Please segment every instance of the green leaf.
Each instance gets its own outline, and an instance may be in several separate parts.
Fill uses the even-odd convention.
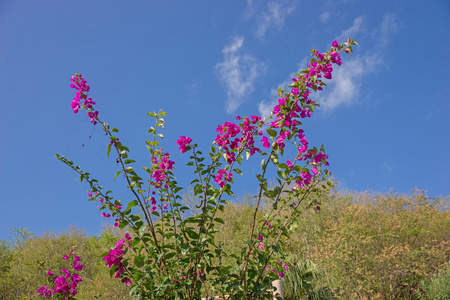
[[[201,193],[202,193],[203,189],[203,186],[201,184],[197,183],[194,187],[194,194],[197,195]]]
[[[139,205],[138,201],[136,200],[131,201],[127,206],[127,209],[130,209],[134,207]]]
[[[164,258],[167,260],[169,260],[175,256],[177,254],[174,252],[170,252],[166,254],[165,253]]]
[[[224,220],[220,218],[215,218],[214,220],[219,223],[224,224]]]
[[[117,172],[113,180],[114,182],[115,180],[121,172],[120,170],[118,171]]]
[[[275,137],[277,134],[278,133],[274,130],[270,128],[266,130],[268,131],[267,132],[271,137]]]
[[[136,247],[140,242],[141,241],[139,237],[135,237],[133,238],[132,247]]]
[[[265,160],[264,158],[261,162],[261,168],[263,171],[265,164]]]
[[[134,265],[135,263],[136,267],[141,268],[143,265],[144,267],[144,257],[140,256],[141,255],[136,255],[134,259]]]
[[[127,159],[123,162],[126,164],[134,163],[136,161],[131,159]]]
[[[120,131],[118,129],[114,127],[113,129],[112,127],[112,131],[116,133]]]
[[[111,150],[112,146],[109,144],[107,148],[107,155],[109,158]]]
[[[238,174],[241,175],[243,175],[241,170],[237,168],[234,168],[233,171]]]
[[[124,220],[123,219],[120,223],[120,229],[121,229],[125,228],[128,224],[128,221]]]
[[[147,227],[145,224],[139,228],[139,232],[138,233],[141,238],[145,233],[147,229]]]
[[[118,267],[117,265],[113,265],[110,270],[110,277],[114,277],[112,276],[117,272],[118,268]]]
[[[248,160],[250,157],[251,156],[250,151],[246,151],[246,159]]]
[[[152,116],[156,118],[157,117],[156,113],[152,112],[148,113],[147,114],[147,115]]]

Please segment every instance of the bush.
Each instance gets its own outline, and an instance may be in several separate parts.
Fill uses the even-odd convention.
[[[446,300],[450,299],[450,262],[447,262],[444,269],[440,269],[437,274],[432,275],[431,277],[421,281],[420,284],[419,289],[414,290],[414,294],[420,299],[435,300]]]
[[[309,245],[306,249],[306,255],[325,269],[331,285],[343,299],[413,299],[411,288],[417,287],[420,282],[450,259],[450,214],[446,208],[447,198],[429,198],[422,192],[415,191],[412,196],[399,195],[392,192],[385,195],[371,195],[367,193],[359,193],[343,195],[335,194],[335,202],[330,210],[323,209],[325,217],[320,224],[316,224],[317,237],[308,234]]]

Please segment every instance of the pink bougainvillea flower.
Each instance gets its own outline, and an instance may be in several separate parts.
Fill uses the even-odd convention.
[[[83,269],[83,265],[81,264],[77,264],[72,267],[77,271],[81,271]]]
[[[82,276],[80,276],[77,274],[73,274],[71,278],[71,280],[72,284],[76,287],[78,283],[82,282],[83,281],[81,277]]]
[[[176,144],[178,144],[180,149],[181,153],[185,153],[186,151],[186,145],[187,145],[193,140],[190,137],[180,136],[180,139],[177,140]]]
[[[337,48],[339,45],[337,41],[336,40],[332,42],[332,47],[333,47]]]
[[[53,274],[53,273],[50,269],[47,273],[48,276],[52,276]]]
[[[122,278],[121,282],[125,284],[127,287],[131,286],[131,280],[127,277],[123,277],[125,278]]]
[[[42,286],[40,289],[39,287],[38,294],[41,294],[45,292],[46,288],[46,286]]]
[[[258,246],[260,250],[263,250],[264,248],[264,244],[263,243],[259,243]]]
[[[281,277],[279,278],[283,278],[284,277],[284,273],[283,272],[279,272],[278,275]]]
[[[70,258],[66,255],[65,254],[63,258],[65,259],[63,260],[68,260]]]
[[[293,169],[293,165],[291,161],[289,160],[287,160],[286,165],[290,168],[288,169]]]
[[[321,210],[320,206],[317,206],[316,208],[319,212]]]
[[[262,144],[263,142],[263,147],[268,148],[270,147],[270,144],[267,137],[265,136],[263,136],[261,140]]]

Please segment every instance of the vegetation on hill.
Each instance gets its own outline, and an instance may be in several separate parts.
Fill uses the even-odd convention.
[[[292,239],[284,245],[287,269],[283,278],[286,299],[450,299],[450,222],[449,197],[429,198],[421,190],[407,196],[391,192],[385,195],[353,192],[341,193],[335,191],[324,196],[320,208],[304,209],[300,217],[291,227]],[[104,229],[100,236],[87,236],[82,230],[72,227],[62,233],[44,233],[40,238],[26,229],[12,229],[13,238],[10,242],[0,241],[0,300],[23,299],[38,299],[37,290],[47,282],[46,273],[50,268],[54,271],[61,270],[63,261],[62,257],[72,248],[81,258],[84,267],[80,274],[83,278],[77,299],[130,299],[126,286],[110,276],[110,272],[101,257],[124,234],[111,226]],[[225,253],[240,246],[247,238],[251,215],[252,196],[246,196],[238,202],[230,204],[221,214],[224,224],[218,231],[216,238],[221,244]],[[267,204],[259,217],[263,217],[271,207]],[[225,257],[225,262],[232,264],[234,259]]]

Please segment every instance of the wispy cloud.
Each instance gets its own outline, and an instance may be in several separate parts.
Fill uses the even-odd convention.
[[[383,62],[383,53],[393,33],[397,31],[397,26],[394,15],[390,14],[386,14],[378,27],[372,31],[372,38],[377,42],[377,46],[370,52],[363,53],[362,55],[355,55],[340,66],[334,66],[333,77],[332,81],[326,82],[328,85],[322,92],[312,95],[320,104],[323,110],[328,112],[342,106],[355,104],[361,95],[360,90],[365,75],[375,72]],[[340,42],[346,41],[349,36],[353,37],[358,33],[363,33],[367,31],[364,27],[364,16],[354,19],[352,26],[342,31],[336,39]],[[271,101],[264,101],[260,102],[258,108],[261,115],[268,116],[271,110],[277,101],[276,90],[272,90]],[[309,57],[305,57],[299,65],[297,73],[306,67],[306,63]],[[295,74],[293,74],[279,86],[286,88],[291,84],[290,78]]]
[[[294,12],[298,5],[299,1],[289,1],[284,0],[280,1],[272,1],[267,4],[267,10],[262,12],[257,22],[256,35],[261,39],[270,28],[275,27],[279,29],[283,26],[285,22],[285,18]],[[251,1],[247,3],[251,4]]]
[[[330,16],[330,13],[328,12],[323,12],[320,16],[321,21],[324,23],[327,21]]]
[[[258,110],[261,116],[264,117],[268,117],[273,109],[276,104],[277,106],[278,100],[278,88],[280,88],[287,89],[290,84],[291,86],[292,82],[292,78],[294,78],[296,73],[298,73],[305,68],[308,60],[308,57],[304,57],[301,61],[297,66],[298,67],[296,72],[291,72],[287,79],[277,85],[277,88],[272,89],[270,95],[270,99],[272,100],[266,101],[261,101],[258,105]]]
[[[378,27],[372,31],[372,37],[377,42],[375,47],[370,51],[354,57],[350,60],[346,62],[340,67],[334,67],[333,78],[326,90],[318,95],[317,99],[321,106],[326,111],[330,111],[342,106],[347,105],[355,104],[360,97],[360,91],[363,79],[367,75],[376,71],[379,66],[383,64],[383,53],[392,34],[396,32],[397,28],[394,15],[390,14],[386,14]],[[364,19],[362,16],[355,19],[352,26],[341,33],[337,39],[339,42],[344,41],[350,36],[353,37],[358,33],[367,31],[363,26]]]
[[[340,35],[336,39],[340,42],[347,41],[348,37],[353,37],[358,33],[364,31],[363,24],[364,18],[365,17],[361,16],[355,19],[354,18],[353,24],[352,26],[342,31]]]
[[[378,46],[381,48],[385,48],[392,34],[396,33],[398,29],[398,24],[397,24],[395,15],[389,13],[384,15],[384,17],[382,22],[378,30],[375,31],[375,39],[378,39],[379,43]]]
[[[246,96],[252,92],[254,88],[254,83],[257,77],[264,73],[266,68],[264,63],[260,62],[252,56],[248,54],[239,54],[244,42],[244,37],[233,37],[229,45],[225,46],[222,51],[224,55],[224,61],[216,65],[215,69],[220,80],[225,86],[227,90],[226,113],[234,113],[239,106],[245,101]]]
[[[386,162],[384,162],[383,166],[382,164],[382,169],[390,173],[391,172],[392,172],[394,168],[392,168],[394,167]]]
[[[346,105],[354,104],[360,95],[360,89],[363,77],[368,74],[376,70],[376,66],[380,64],[381,60],[376,52],[375,54],[353,57],[352,59],[347,61],[340,67],[334,66],[333,79],[329,82],[327,82],[328,86],[322,93],[317,94],[316,100],[321,104],[321,108],[327,111],[333,110],[339,107]]]

